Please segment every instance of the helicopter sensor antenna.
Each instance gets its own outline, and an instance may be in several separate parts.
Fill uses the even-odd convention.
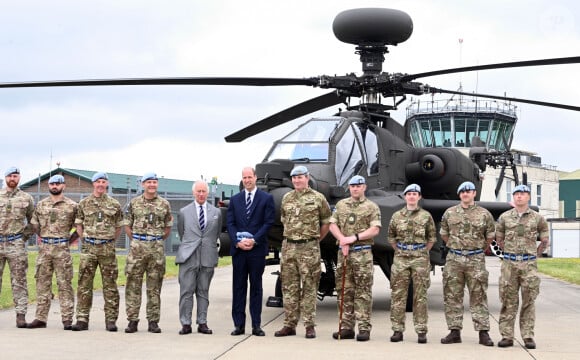
[[[343,42],[356,45],[356,53],[360,55],[360,59],[364,75],[378,75],[382,70],[382,64],[384,61],[384,54],[388,52],[387,45],[396,45],[407,40],[411,36],[413,29],[413,24],[409,15],[399,10],[380,8],[363,8],[343,11],[336,16],[333,22],[333,32],[338,39]]]
[[[362,64],[362,68],[364,75],[379,75],[382,71],[382,65],[385,59],[383,54],[388,53],[387,47],[381,44],[362,44],[358,46],[357,45],[355,53],[360,55],[360,60]]]

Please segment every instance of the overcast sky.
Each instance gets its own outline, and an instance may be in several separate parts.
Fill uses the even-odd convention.
[[[577,1],[388,1],[340,0],[327,1],[193,0],[126,1],[0,0],[0,82],[101,78],[231,76],[272,77],[306,77],[361,72],[361,65],[352,45],[342,43],[333,36],[332,21],[340,11],[357,7],[388,7],[406,11],[414,21],[414,32],[408,41],[390,49],[382,70],[389,72],[415,73],[462,66],[580,55],[580,6]],[[22,169],[23,183],[59,165],[63,167],[135,174],[153,171],[164,177],[193,180],[217,175],[220,182],[238,183],[242,167],[262,161],[272,142],[312,116],[297,120],[236,144],[226,144],[223,137],[285,108],[329,91],[304,87],[268,88],[189,86],[23,89],[0,89],[1,145],[0,169],[15,165]],[[464,90],[575,105],[579,106],[580,64],[447,75],[418,80],[430,85],[455,90],[461,80]],[[580,113],[523,104],[518,107],[519,118],[513,147],[536,152],[547,163],[567,172],[580,168],[577,152],[580,135]],[[404,123],[406,103],[391,115]],[[316,115],[332,115],[337,109],[330,108]],[[460,49],[458,38],[464,39]]]

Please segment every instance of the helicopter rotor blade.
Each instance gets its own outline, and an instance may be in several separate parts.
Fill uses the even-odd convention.
[[[574,57],[556,58],[511,62],[501,63],[463,67],[439,70],[408,75],[403,76],[401,79],[402,82],[414,80],[420,78],[456,73],[485,70],[505,68],[526,67],[535,66],[556,65],[580,63],[580,56]]]
[[[0,83],[0,88],[28,88],[51,87],[70,87],[93,86],[120,86],[143,85],[218,85],[241,86],[286,86],[295,85],[318,86],[318,78],[265,78],[243,77],[180,77],[174,78],[168,77],[166,78],[138,78],[116,79],[96,79],[74,80],[39,81],[29,82],[22,82]]]
[[[347,97],[336,92],[337,91],[332,91],[332,92],[316,97],[291,107],[268,117],[259,121],[225,137],[226,142],[238,142],[267,130],[313,112],[324,109],[331,106],[346,102]]]
[[[464,95],[476,97],[480,97],[494,99],[505,101],[510,101],[530,104],[563,109],[575,111],[580,111],[580,107],[576,106],[547,102],[539,101],[535,100],[525,99],[503,96],[489,95],[487,94],[471,93],[442,89],[439,88],[429,87],[428,90],[429,93],[444,93],[451,94]]]

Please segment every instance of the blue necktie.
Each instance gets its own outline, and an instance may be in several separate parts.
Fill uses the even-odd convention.
[[[249,218],[251,205],[252,203],[251,192],[248,192],[247,198],[246,201],[246,217]]]
[[[205,228],[205,221],[204,210],[202,205],[200,205],[199,208],[200,208],[199,213],[199,222],[201,231],[203,232]]]

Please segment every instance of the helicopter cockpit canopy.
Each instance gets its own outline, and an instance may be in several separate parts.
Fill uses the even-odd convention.
[[[311,119],[289,134],[275,143],[265,161],[272,161],[276,159],[288,159],[294,162],[303,162],[313,164],[321,164],[330,165],[334,162],[335,179],[327,179],[338,185],[346,187],[349,179],[354,175],[359,173],[362,168],[366,165],[366,175],[373,175],[378,173],[378,147],[376,134],[367,124],[350,121],[342,117],[334,117]]]

